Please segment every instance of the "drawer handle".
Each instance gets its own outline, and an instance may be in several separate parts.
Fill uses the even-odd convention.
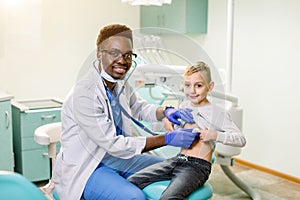
[[[10,124],[9,112],[7,111],[5,111],[6,121],[6,129],[8,129]]]
[[[56,117],[56,115],[43,115],[40,117],[44,120],[45,119],[55,119]]]
[[[47,153],[42,153],[42,156],[47,157],[50,155]]]

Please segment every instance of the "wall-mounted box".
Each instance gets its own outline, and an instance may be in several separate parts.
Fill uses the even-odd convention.
[[[170,29],[180,33],[202,34],[207,33],[208,4],[208,0],[172,0],[172,4],[165,4],[162,6],[140,6],[140,27],[142,28],[142,32],[147,32],[147,29],[143,30],[143,28],[149,28],[147,27],[157,28],[157,34],[161,33],[161,29],[160,31],[159,28]],[[152,28],[150,33],[155,34]]]

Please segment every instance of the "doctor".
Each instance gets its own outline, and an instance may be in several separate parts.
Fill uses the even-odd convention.
[[[130,120],[119,107],[117,101],[126,112],[139,120],[154,121],[161,120],[165,117],[173,123],[179,124],[178,117],[187,122],[193,122],[193,118],[189,110],[161,107],[149,104],[138,96],[127,82],[125,77],[137,55],[133,53],[132,32],[126,25],[112,24],[101,29],[97,41],[97,49],[98,67],[91,66],[91,71],[78,82],[64,103],[62,110],[62,119],[63,131],[61,139],[61,150],[57,157],[53,173],[52,181],[61,200],[97,199],[106,200],[125,200],[136,199],[141,200],[146,198],[142,191],[126,180],[128,176],[154,163],[161,162],[161,158],[141,153],[166,145],[188,148],[198,134],[188,129],[180,129],[169,133],[148,137],[133,137],[131,131]]]

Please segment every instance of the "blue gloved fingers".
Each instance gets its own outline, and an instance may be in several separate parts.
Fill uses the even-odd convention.
[[[177,109],[171,108],[167,108],[164,112],[164,114],[169,121],[175,124],[180,125],[180,121],[178,121],[179,116],[180,117]]]
[[[184,121],[188,123],[194,123],[194,119],[192,114],[191,111],[193,110],[189,109],[180,109],[179,112],[180,114],[179,118],[180,118]]]
[[[165,144],[178,147],[189,148],[190,146],[198,135],[199,135],[199,133],[193,132],[192,133],[193,129],[189,129],[179,128],[172,132],[166,133],[165,136]]]
[[[180,147],[186,148],[186,149],[190,147],[196,138],[199,137],[199,133],[198,133],[193,132],[189,134],[189,137],[187,141],[186,139],[186,142]]]
[[[192,113],[192,109],[187,108],[183,109],[179,109],[169,108],[164,111],[165,116],[167,117],[169,121],[175,124],[180,125],[180,121],[178,120],[179,118],[188,123],[193,123],[194,121]]]

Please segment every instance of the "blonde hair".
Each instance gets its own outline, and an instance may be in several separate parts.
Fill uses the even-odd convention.
[[[185,71],[184,74],[184,76],[189,76],[197,72],[200,72],[204,78],[208,85],[212,80],[211,79],[211,72],[209,66],[205,63],[201,61],[200,61],[198,62],[197,62],[193,64],[188,66]]]

